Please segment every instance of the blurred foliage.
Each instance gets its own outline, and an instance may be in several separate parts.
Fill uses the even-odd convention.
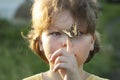
[[[31,12],[30,14],[31,10],[30,12],[31,9],[30,9],[32,5],[32,1],[30,0],[25,0],[21,5],[21,7],[20,5],[16,12],[14,16],[14,18],[19,19],[23,19],[29,21],[31,16]]]
[[[44,63],[35,55],[31,51],[28,47],[28,44],[26,40],[21,36],[21,32],[25,32],[23,33],[26,34],[28,29],[30,28],[27,28],[31,25],[27,24],[29,25],[13,25],[7,21],[5,20],[0,20],[0,29],[1,27],[0,32],[0,80],[20,80],[25,77],[41,72],[46,70],[47,68],[48,70],[48,66]]]
[[[28,42],[21,36],[21,32],[23,32],[25,36],[26,35],[31,25],[30,23],[22,24],[17,25],[13,24],[6,20],[0,20],[0,60],[0,80],[21,80],[22,78],[48,70],[48,65],[41,61],[38,56],[33,54],[33,52],[29,49],[28,44]],[[100,76],[110,78],[110,75],[114,68],[115,69],[116,67],[120,67],[119,62],[119,58],[116,60],[115,56],[114,58],[115,52],[115,46],[120,47],[120,41],[116,41],[116,40],[120,40],[120,37],[118,37],[120,33],[119,31],[120,29],[120,23],[116,24],[115,24],[110,30],[109,25],[113,25],[116,21],[115,20],[120,17],[120,10],[119,8],[120,6],[115,4],[105,4],[107,3],[103,0],[101,0],[102,4],[101,4],[103,9],[102,10],[102,14],[101,12],[98,24],[98,31],[100,32],[101,36],[101,51],[97,54],[96,55],[91,62],[87,63],[84,67],[87,71]],[[119,51],[118,53],[120,53]],[[111,33],[113,34],[110,34]]]

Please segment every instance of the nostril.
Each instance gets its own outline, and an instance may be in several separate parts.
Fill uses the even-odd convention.
[[[67,42],[65,40],[62,44],[63,47],[66,47],[67,46]]]
[[[62,44],[62,47],[67,47],[65,48],[70,47],[72,46],[72,42],[70,38],[69,37],[65,35],[61,40]]]

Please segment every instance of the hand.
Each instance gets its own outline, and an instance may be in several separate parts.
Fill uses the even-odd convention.
[[[54,66],[53,69],[54,72],[58,71],[63,79],[64,80],[81,80],[78,68],[77,62],[74,54],[70,53],[69,54],[66,50],[62,49],[58,49],[60,50],[55,51],[50,58],[50,62],[52,62]]]

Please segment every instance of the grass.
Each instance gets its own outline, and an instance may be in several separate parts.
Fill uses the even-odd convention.
[[[108,3],[110,4],[102,3],[102,9],[103,7],[102,13],[99,18],[98,26],[98,30],[99,28],[102,32],[104,30],[106,25],[110,23],[114,20],[118,18],[119,16],[120,18],[120,13],[119,15],[120,11],[120,8],[119,10],[120,5],[118,4],[114,4],[110,3],[112,4]]]
[[[48,70],[48,66],[44,63],[35,55],[33,53],[28,47],[27,45],[28,45],[27,41],[26,41],[22,38],[21,34],[22,30],[24,32],[26,32],[27,27],[28,29],[27,25],[18,25],[20,26],[10,24],[9,22],[3,20],[0,22],[2,26],[1,25],[0,34],[0,80],[20,80],[25,77],[41,72],[46,70],[47,68]]]

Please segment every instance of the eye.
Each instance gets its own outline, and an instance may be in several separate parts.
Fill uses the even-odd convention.
[[[56,36],[60,36],[62,34],[59,32],[52,32],[48,35],[51,35],[55,37]]]
[[[78,37],[83,35],[85,33],[81,32],[78,32],[76,36]]]

